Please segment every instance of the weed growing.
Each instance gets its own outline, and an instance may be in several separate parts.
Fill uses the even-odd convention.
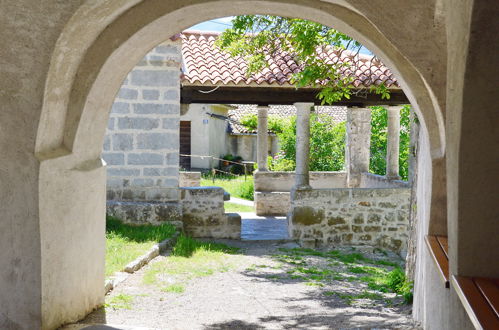
[[[177,293],[182,293],[185,291],[185,287],[183,285],[179,284],[174,284],[170,285],[161,289],[162,292]]]
[[[274,255],[275,259],[287,265],[286,274],[289,279],[304,281],[307,286],[318,286],[331,285],[332,281],[341,281],[365,283],[365,289],[360,293],[350,294],[331,291],[324,291],[325,296],[335,295],[344,300],[348,305],[362,299],[377,301],[383,301],[389,305],[393,305],[393,298],[384,298],[383,294],[392,292],[402,297],[405,303],[412,303],[412,284],[407,281],[404,273],[399,267],[399,263],[384,259],[371,259],[358,252],[346,252],[337,250],[323,251],[301,248],[287,249],[281,248],[280,254]],[[314,258],[322,260],[321,266],[312,265]],[[386,252],[379,250],[377,253],[387,256]]]
[[[120,294],[115,296],[109,297],[106,298],[106,301],[104,305],[106,308],[119,309],[131,309],[133,300],[133,296],[125,294]]]

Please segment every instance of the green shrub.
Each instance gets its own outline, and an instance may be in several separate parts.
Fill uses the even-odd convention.
[[[310,171],[338,171],[343,170],[345,157],[345,140],[346,126],[344,122],[336,124],[330,116],[312,114],[310,124]],[[276,171],[294,171],[296,159],[296,115],[285,121],[281,121],[282,130],[277,133],[281,150],[277,156],[272,160],[270,169]]]
[[[413,298],[412,287],[413,287],[412,283],[408,281],[405,274],[402,269],[396,268],[390,272],[389,272],[386,278],[386,285],[394,292],[399,294],[403,296],[406,303],[412,303]]]
[[[249,179],[245,181],[243,181],[236,187],[235,191],[237,195],[244,199],[250,200],[254,200],[254,185],[253,180]]]
[[[286,120],[276,116],[269,116],[268,119],[268,130],[276,134],[282,132],[284,126],[283,121],[285,121]],[[257,131],[258,127],[258,118],[256,114],[247,114],[241,118],[240,123],[244,126],[250,131]]]
[[[256,131],[258,126],[258,118],[256,114],[247,114],[241,118],[240,123],[244,126],[249,130],[252,131]]]
[[[386,171],[387,126],[388,115],[386,109],[380,106],[371,107],[371,135],[370,158],[370,172],[379,175],[385,175]],[[400,177],[404,180],[408,179],[410,132],[410,105],[405,105],[400,112],[400,134],[399,157],[399,171]]]

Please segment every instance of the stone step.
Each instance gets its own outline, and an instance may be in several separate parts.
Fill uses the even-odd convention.
[[[70,324],[59,329],[64,330],[153,330],[155,329],[151,328],[135,326],[115,325],[111,324]]]

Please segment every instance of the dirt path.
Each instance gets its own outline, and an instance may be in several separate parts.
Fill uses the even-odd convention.
[[[410,317],[410,306],[402,304],[402,299],[391,293],[375,293],[367,290],[367,284],[357,279],[360,274],[351,274],[344,271],[346,267],[352,270],[352,263],[347,265],[328,257],[290,250],[296,246],[290,243],[285,244],[235,241],[224,241],[230,245],[240,247],[241,251],[234,255],[224,254],[215,258],[201,256],[198,261],[203,264],[194,271],[185,263],[172,265],[178,271],[164,272],[168,257],[160,256],[149,265],[131,276],[107,297],[108,306],[93,313],[80,323],[100,323],[161,329],[329,329],[376,328],[417,329]],[[369,257],[376,259],[380,256],[396,262],[400,262],[396,257],[370,253]],[[353,251],[340,250],[342,254]]]

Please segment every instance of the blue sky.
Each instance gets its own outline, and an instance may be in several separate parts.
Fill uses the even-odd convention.
[[[200,23],[193,26],[188,29],[203,31],[212,31],[221,32],[226,29],[226,28],[231,27],[231,21],[233,17],[234,16],[228,16],[230,17],[225,17],[211,20]],[[367,48],[363,47],[360,51],[361,55],[362,54],[372,55],[372,54]]]
[[[221,32],[232,25],[230,24],[232,17],[223,17],[225,18],[220,18],[200,23],[191,27],[190,29],[204,31],[214,31]]]

